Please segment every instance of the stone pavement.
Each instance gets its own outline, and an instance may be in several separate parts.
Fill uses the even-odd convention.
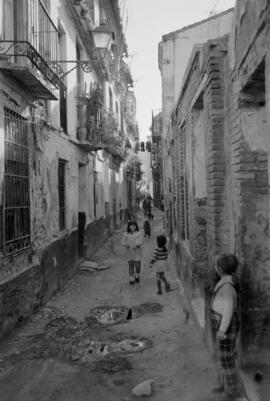
[[[128,401],[139,399],[132,394],[132,389],[145,380],[153,380],[152,394],[147,397],[154,401],[217,401],[211,394],[211,389],[215,383],[215,367],[202,340],[197,327],[186,312],[184,294],[171,259],[169,276],[174,290],[161,296],[157,295],[155,278],[148,264],[155,246],[155,236],[162,231],[163,214],[155,209],[155,217],[152,225],[152,237],[143,244],[144,260],[140,283],[133,286],[129,285],[127,264],[121,258],[123,251],[121,241],[126,225],[116,231],[113,235],[92,258],[99,265],[108,266],[108,269],[93,271],[78,270],[77,274],[41,309],[31,317],[27,323],[20,327],[8,338],[0,344],[0,381],[1,401]],[[129,309],[132,309],[132,319],[126,320]],[[140,228],[142,228],[142,215],[140,212],[138,218]]]

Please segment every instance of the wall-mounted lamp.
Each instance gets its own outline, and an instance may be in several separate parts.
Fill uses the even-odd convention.
[[[95,47],[98,51],[100,49],[105,50],[109,50],[114,37],[113,33],[105,22],[103,22],[97,27],[91,31],[91,32]]]
[[[93,56],[91,60],[66,60],[50,61],[50,67],[61,80],[63,80],[65,76],[75,69],[78,68],[82,68],[86,73],[93,71],[93,63],[104,60],[114,38],[114,34],[109,28],[105,22],[103,22],[91,32],[94,44]],[[76,65],[67,71],[63,71],[61,64],[67,64],[72,63]]]

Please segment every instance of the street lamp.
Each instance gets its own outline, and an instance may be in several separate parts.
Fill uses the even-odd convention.
[[[114,34],[109,28],[105,22],[102,22],[99,26],[90,31],[94,42],[93,59],[91,60],[63,60],[51,61],[50,64],[51,69],[55,72],[61,80],[68,74],[75,69],[82,66],[83,71],[87,73],[91,72],[93,69],[93,63],[104,60],[114,38]],[[61,67],[62,62],[63,64],[72,63],[76,65],[67,71],[63,71]]]
[[[109,28],[105,22],[103,22],[97,27],[91,31],[92,36],[94,43],[96,49],[100,49],[109,50],[111,43],[113,39],[113,33]]]

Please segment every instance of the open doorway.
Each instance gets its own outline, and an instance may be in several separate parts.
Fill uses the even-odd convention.
[[[78,169],[79,178],[78,183],[78,247],[79,257],[82,258],[86,256],[86,238],[85,240],[86,234],[86,212],[85,214],[86,206],[86,166],[80,163],[79,162]]]

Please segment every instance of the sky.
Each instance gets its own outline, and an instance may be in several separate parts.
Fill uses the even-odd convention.
[[[120,0],[120,5],[122,12],[123,27],[125,32],[129,56],[129,63],[134,81],[134,90],[137,101],[137,119],[139,127],[141,140],[145,140],[147,135],[150,135],[151,116],[152,110],[161,110],[161,79],[160,72],[158,68],[158,44],[161,40],[163,35],[204,19],[210,17],[212,12],[216,13],[221,12],[235,5],[235,0]]]

